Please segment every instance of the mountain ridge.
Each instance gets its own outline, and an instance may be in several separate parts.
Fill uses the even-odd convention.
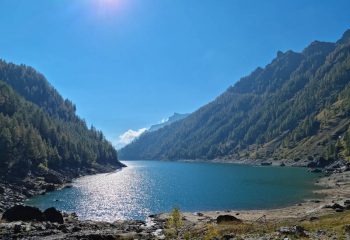
[[[183,119],[187,117],[190,114],[184,114],[176,113],[176,112],[165,121],[161,123],[152,125],[147,131],[152,132],[164,127],[171,124],[175,122]]]
[[[335,43],[314,41],[301,52],[297,53],[290,50],[284,53],[278,52],[277,57],[263,68],[259,67],[249,75],[240,79],[235,85],[230,87],[213,101],[200,108],[185,119],[152,133],[147,133],[131,144],[120,150],[119,154],[122,159],[164,159],[168,160],[185,159],[202,159],[206,160],[221,159],[241,159],[245,158],[262,159],[292,159],[303,158],[307,159],[320,158],[348,158],[348,142],[347,135],[349,122],[345,119],[348,113],[349,65],[350,38],[348,29],[344,34],[342,38]],[[338,102],[343,102],[331,117],[344,116],[336,121],[336,126],[329,127],[329,118],[320,118],[320,113],[326,111]],[[344,123],[346,127],[339,139],[327,139],[327,134],[334,135],[332,131]],[[304,146],[304,142],[310,142],[310,146]],[[324,147],[320,142],[325,141]]]

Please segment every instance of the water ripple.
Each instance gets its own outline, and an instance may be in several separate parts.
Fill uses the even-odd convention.
[[[228,164],[182,163],[147,161],[127,162],[128,167],[120,171],[110,174],[101,174],[79,178],[73,182],[73,187],[49,193],[43,196],[38,196],[29,200],[28,204],[37,206],[43,209],[53,206],[64,211],[76,212],[81,219],[110,221],[132,219],[145,219],[149,214],[167,211],[176,206],[186,211],[222,210],[229,209],[252,209],[278,207],[289,204],[295,203],[306,197],[312,197],[313,183],[315,176],[308,173],[305,169],[291,168],[280,168],[270,167],[258,168]]]

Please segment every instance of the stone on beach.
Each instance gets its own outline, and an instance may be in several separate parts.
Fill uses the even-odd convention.
[[[12,222],[13,221],[31,221],[35,220],[40,221],[42,220],[42,213],[38,208],[27,206],[17,205],[13,207],[4,212],[2,219],[8,221]]]
[[[64,222],[63,217],[60,211],[56,210],[56,209],[52,207],[45,210],[42,215],[43,216],[43,220],[51,222],[56,222],[62,224]]]
[[[216,220],[218,224],[228,222],[234,222],[239,223],[243,221],[231,215],[219,215]]]
[[[37,208],[28,206],[17,205],[13,207],[4,212],[4,213],[1,219],[9,222],[18,221],[43,221],[54,222],[62,224],[64,222],[63,219],[62,213],[57,210],[54,208],[49,208],[42,212]]]

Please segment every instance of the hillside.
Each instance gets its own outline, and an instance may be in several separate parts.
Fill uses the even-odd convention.
[[[185,114],[175,113],[171,116],[165,121],[161,123],[157,124],[151,126],[147,131],[151,132],[156,131],[175,122],[183,119],[187,117],[190,114]]]
[[[280,159],[305,159],[324,158],[329,159],[348,158],[350,154],[350,132],[349,128],[350,120],[349,116],[350,110],[350,30],[348,30],[338,42],[334,43],[314,41],[300,53],[289,51],[284,53],[278,52],[276,58],[269,64],[263,68],[258,68],[249,75],[241,79],[233,86],[210,103],[202,107],[183,120],[176,122],[157,131],[144,134],[137,140],[123,148],[119,153],[121,159],[165,159],[169,160],[182,159],[228,159],[232,160],[245,159]]]
[[[29,174],[46,171],[52,171],[64,174],[74,172],[79,175],[83,170],[88,168],[92,169],[108,165],[116,167],[123,166],[118,160],[116,151],[104,137],[102,133],[93,128],[89,129],[84,121],[75,114],[75,106],[68,100],[64,100],[60,95],[48,82],[43,76],[32,68],[22,65],[10,64],[0,60],[0,179],[24,178]]]

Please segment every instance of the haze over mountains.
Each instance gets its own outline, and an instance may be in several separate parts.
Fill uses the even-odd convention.
[[[276,58],[264,68],[258,68],[249,75],[241,79],[233,86],[213,101],[197,110],[184,119],[153,132],[148,132],[118,152],[121,159],[165,159],[169,160],[184,159],[243,159],[247,158],[258,159],[312,159],[322,157],[327,159],[348,158],[350,154],[350,118],[350,29],[344,33],[340,40],[335,43],[315,41],[308,46],[300,53],[289,51],[284,53],[278,52]]]
[[[175,122],[183,119],[190,115],[189,114],[185,114],[175,113],[166,120],[161,123],[153,125],[146,131],[150,132],[156,131]]]
[[[173,123],[182,119],[188,116],[190,114],[186,114],[174,113],[173,115],[168,118],[161,121],[160,123],[152,125],[148,128],[141,128],[137,130],[130,129],[120,135],[118,139],[114,145],[117,149],[120,149],[124,147],[132,142],[138,138],[143,134],[146,132],[152,132],[162,128]]]

